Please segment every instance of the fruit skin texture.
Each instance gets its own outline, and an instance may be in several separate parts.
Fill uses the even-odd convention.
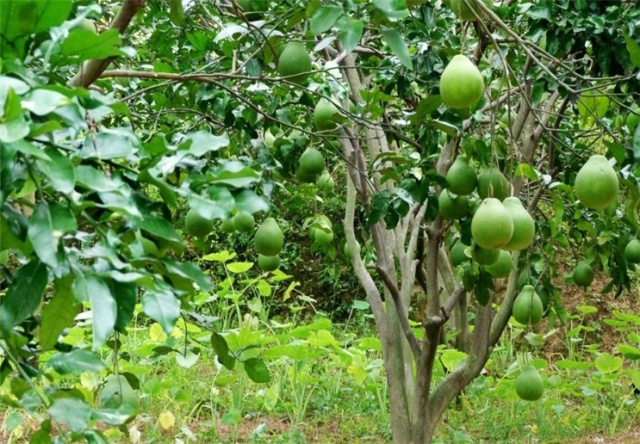
[[[287,77],[287,80],[294,83],[300,84],[304,83],[309,76],[308,72],[310,72],[312,68],[311,59],[303,42],[289,42],[280,55],[278,63],[278,73],[283,77]]]
[[[482,17],[483,12],[480,8],[473,4],[473,0],[468,0],[470,4],[472,4],[471,8],[465,4],[462,0],[450,0],[450,7],[454,12],[461,20],[468,21],[476,21],[477,19],[471,10],[475,11],[478,16]],[[493,0],[483,0],[483,2],[490,10],[493,6]]]
[[[514,231],[514,225],[510,215],[504,206],[498,199],[492,198],[486,198],[482,203],[480,207],[476,212],[472,219],[471,230],[474,241],[483,248],[490,249],[503,248],[510,240]]]
[[[448,172],[446,178],[449,185],[449,191],[454,194],[461,196],[465,196],[471,194],[476,187],[477,181],[477,176],[473,167],[468,162],[467,157],[462,155],[457,157]]]
[[[333,231],[326,231],[320,228],[318,228],[313,231],[313,237],[316,244],[321,245],[327,245],[331,243],[334,237]]]
[[[606,157],[601,155],[592,155],[579,171],[576,177],[574,187],[577,198],[587,207],[592,209],[601,210],[608,207],[616,201],[619,189],[619,181],[616,173],[609,163]]]
[[[592,282],[594,278],[594,272],[591,266],[585,262],[580,262],[575,266],[573,273],[573,278],[576,285],[584,287],[588,287]]]
[[[479,101],[483,95],[485,87],[483,78],[477,67],[465,55],[456,55],[451,60],[443,72],[440,79],[440,94],[443,101],[449,108],[456,109],[460,109],[470,107]]]
[[[221,227],[221,231],[222,231],[226,233],[231,233],[235,232],[235,225],[233,221],[233,218],[222,221]]]
[[[316,105],[313,116],[313,120],[317,130],[320,131],[333,131],[339,126],[335,119],[336,115],[340,116],[340,110],[331,102],[325,98],[321,98]]]
[[[329,193],[333,191],[335,184],[334,180],[328,171],[329,170],[324,170],[318,179],[317,184],[318,190],[325,193]]]
[[[263,271],[273,271],[279,268],[281,262],[279,255],[272,256],[258,255],[258,267]]]
[[[284,236],[282,231],[274,218],[270,217],[265,219],[261,226],[257,229],[255,236],[255,248],[258,253],[265,256],[275,256],[279,254],[282,249],[284,242]]]
[[[255,219],[251,214],[243,212],[238,212],[232,219],[233,225],[235,230],[241,232],[249,233],[253,231],[255,223]]]
[[[485,199],[488,197],[494,197],[501,201],[505,199],[509,194],[509,182],[499,169],[495,167],[491,167],[484,170],[478,177],[478,183],[477,187],[480,198]]]
[[[315,178],[322,173],[325,167],[325,163],[324,158],[321,152],[314,148],[307,148],[300,157],[298,172],[300,175],[305,177],[309,176],[313,176],[315,182]]]
[[[513,263],[511,255],[508,251],[503,250],[499,250],[499,255],[498,260],[494,263],[486,267],[486,271],[490,274],[495,278],[503,278],[508,277],[511,272],[513,267]]]
[[[212,231],[213,227],[213,220],[202,217],[200,214],[193,209],[190,209],[187,213],[185,220],[185,231],[189,234],[197,237],[204,238]]]
[[[477,263],[481,265],[491,265],[495,263],[499,258],[500,254],[500,250],[494,249],[487,249],[483,248],[474,243],[472,251],[472,259]]]
[[[467,196],[455,196],[449,193],[447,189],[441,191],[438,201],[439,203],[439,211],[441,216],[446,220],[456,220],[465,216],[469,210],[469,200]]]
[[[544,310],[542,301],[535,291],[534,287],[531,285],[525,285],[515,300],[513,305],[512,314],[515,320],[524,325],[533,325],[538,323],[542,318]]]
[[[454,267],[458,266],[465,262],[469,261],[470,258],[465,255],[465,250],[468,246],[463,243],[459,238],[454,244],[451,249],[450,254],[450,258],[451,262]]]
[[[534,366],[526,366],[523,370],[520,375],[516,378],[515,387],[517,395],[522,399],[528,401],[535,401],[541,398],[544,392],[544,383],[541,376],[538,371]]]
[[[535,234],[535,222],[527,210],[523,206],[521,201],[516,197],[509,197],[503,200],[503,204],[509,213],[514,225],[514,231],[511,239],[503,248],[509,251],[518,251],[526,249],[533,241]]]
[[[636,239],[632,239],[626,246],[624,251],[624,255],[626,259],[629,263],[635,264],[640,263],[640,240]]]

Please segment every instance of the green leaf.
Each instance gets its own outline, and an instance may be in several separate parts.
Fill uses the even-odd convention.
[[[36,253],[42,262],[53,268],[57,267],[59,263],[57,252],[59,239],[62,233],[54,233],[52,224],[51,215],[47,203],[44,202],[37,205],[29,221],[28,232],[28,238],[33,246]]]
[[[114,329],[119,332],[125,332],[127,326],[133,318],[138,294],[138,288],[136,284],[121,282],[114,280],[107,280],[111,293],[115,297],[117,308],[117,315]]]
[[[82,61],[93,59],[105,59],[114,56],[124,56],[128,55],[118,47],[121,45],[121,39],[118,30],[114,29],[108,29],[99,34],[97,34],[89,30],[81,29],[75,29],[70,32],[61,47],[61,54],[67,56],[72,56]]]
[[[62,193],[67,194],[73,191],[75,184],[75,173],[74,166],[70,160],[64,155],[54,148],[48,148],[44,150],[45,154],[49,157],[50,161],[38,161],[38,167],[49,180],[53,188]]]
[[[227,264],[227,266],[228,270],[232,272],[237,274],[246,272],[252,268],[254,264],[251,262],[234,262]]]
[[[212,285],[209,277],[205,274],[202,271],[196,264],[189,262],[185,262],[181,263],[169,258],[164,260],[164,264],[168,272],[176,274],[184,278],[189,279],[196,283],[199,288],[198,290],[206,291],[210,290]]]
[[[88,189],[99,192],[107,192],[116,190],[120,188],[121,184],[113,180],[105,175],[100,171],[92,166],[84,165],[79,165],[76,169],[76,184]]]
[[[93,323],[93,349],[95,350],[102,346],[113,332],[117,316],[117,305],[109,287],[104,280],[94,275],[85,275],[77,274],[74,289],[76,293],[76,298],[81,301],[87,300],[91,302],[91,307]]]
[[[622,359],[618,357],[614,357],[608,353],[602,353],[595,361],[595,365],[598,370],[602,373],[612,373],[618,371],[622,366]]]
[[[74,275],[70,274],[54,281],[54,291],[52,299],[44,306],[42,313],[41,324],[39,334],[40,340],[40,344],[43,350],[49,350],[53,348],[63,330],[72,324],[78,312],[78,305],[75,300],[73,290]]]
[[[363,34],[364,22],[358,19],[351,19],[351,18],[343,22],[345,24],[340,26],[340,40],[343,45],[346,52],[349,53],[353,51],[357,46]]]
[[[100,421],[110,425],[116,426],[125,424],[135,416],[137,410],[135,405],[124,403],[115,409],[94,409],[91,416],[92,420]]]
[[[383,31],[383,35],[384,39],[391,49],[394,54],[398,57],[403,66],[411,70],[413,69],[413,66],[410,54],[409,53],[407,45],[402,35],[398,30],[394,29],[387,29]]]
[[[312,34],[316,36],[332,28],[339,17],[344,13],[342,7],[330,6],[324,6],[317,9],[312,16],[310,22],[310,29]]]
[[[34,259],[17,270],[13,277],[13,281],[0,305],[0,328],[4,336],[8,336],[12,328],[22,322],[34,312],[40,304],[44,290],[48,282],[48,271],[46,266],[38,259]]]
[[[160,324],[167,335],[171,333],[180,314],[180,305],[177,299],[171,292],[165,291],[158,291],[148,290],[142,298],[143,311],[146,315]]]
[[[58,353],[51,358],[46,364],[59,374],[64,375],[75,373],[91,372],[96,373],[106,368],[106,364],[101,360],[99,356],[92,352],[85,350],[78,349],[65,353]]]
[[[179,148],[183,149],[187,148],[190,154],[196,157],[200,157],[209,152],[214,152],[226,147],[229,145],[229,136],[225,133],[219,136],[215,136],[206,131],[198,131],[196,132],[186,134],[185,141],[182,142]]]
[[[64,203],[60,203],[52,202],[49,208],[52,221],[52,230],[66,233],[75,231],[78,227],[75,216],[71,209]]]
[[[235,252],[231,252],[231,253],[225,250],[224,251],[216,253],[212,253],[202,257],[203,260],[219,262],[223,263],[236,257],[236,253]]]
[[[257,195],[253,190],[249,189],[244,189],[239,193],[234,195],[235,201],[235,205],[238,210],[239,211],[253,214],[260,211],[267,212],[270,210],[270,206],[268,202],[262,197]]]
[[[230,355],[228,345],[224,337],[216,332],[212,332],[211,340],[212,346],[216,355],[218,356],[218,361],[229,370],[233,369],[235,365],[235,358]]]
[[[196,194],[189,195],[189,206],[206,219],[227,219],[234,206],[234,201],[230,192],[226,188],[224,194],[226,198],[211,200]]]
[[[373,0],[373,6],[384,15],[389,19],[393,20],[397,20],[402,19],[408,17],[409,13],[406,0]]]
[[[156,217],[148,216],[137,222],[136,227],[152,235],[171,241],[178,242],[182,242],[182,240],[174,228],[172,224],[164,219]]]
[[[68,97],[58,92],[45,89],[38,89],[33,90],[22,99],[22,107],[34,114],[40,116],[45,116],[58,108],[72,103]]]
[[[261,177],[260,173],[246,166],[242,162],[236,161],[227,161],[218,168],[213,179],[210,182],[224,184],[238,188],[243,188],[258,181]]]
[[[5,123],[0,123],[0,142],[6,143],[10,143],[18,141],[22,139],[28,135],[30,131],[29,124],[22,115],[18,118],[13,120]]]
[[[271,380],[271,376],[269,371],[265,363],[262,359],[256,358],[249,358],[243,362],[244,368],[248,375],[251,380],[257,383],[266,383]]]
[[[138,141],[133,136],[125,131],[119,130],[103,130],[97,133],[92,133],[87,136],[82,149],[79,154],[81,158],[95,158],[107,160],[126,157],[134,153],[136,149],[134,145]]]
[[[0,9],[0,35],[8,41],[12,41],[17,37],[25,36],[48,30],[53,27],[62,24],[67,18],[72,10],[73,4],[72,0],[3,0]]]
[[[91,409],[86,403],[78,399],[72,398],[55,398],[47,411],[48,411],[54,421],[66,425],[73,431],[81,431],[87,427],[91,416]]]
[[[635,133],[633,139],[633,153],[634,157],[636,160],[640,159],[640,126],[639,124],[636,128]]]
[[[637,348],[629,345],[623,344],[618,344],[617,347],[618,351],[626,358],[632,360],[639,360],[640,358],[640,350]]]
[[[633,40],[630,36],[625,33],[624,32],[624,36],[626,41],[626,46],[629,53],[631,62],[636,68],[640,68],[640,45]]]
[[[52,161],[49,157],[45,152],[26,140],[19,140],[7,145],[9,145],[14,149],[26,155],[31,156],[37,159],[45,161]]]

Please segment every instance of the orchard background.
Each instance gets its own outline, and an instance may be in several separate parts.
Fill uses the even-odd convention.
[[[144,1],[0,0],[0,441],[54,443],[78,442],[389,442],[402,443],[461,442],[636,442],[640,392],[640,316],[637,312],[640,252],[640,6],[637,1],[346,0]]]

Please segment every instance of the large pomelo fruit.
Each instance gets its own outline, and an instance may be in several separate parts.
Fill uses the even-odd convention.
[[[459,238],[454,244],[451,249],[450,254],[450,259],[453,266],[456,267],[460,265],[465,262],[469,261],[471,259],[465,254],[465,250],[469,247],[463,243]]]
[[[318,176],[322,173],[325,168],[325,162],[324,157],[320,151],[314,148],[307,148],[300,157],[299,162],[299,170],[302,174],[309,175]]]
[[[441,193],[438,200],[439,206],[439,214],[446,220],[456,220],[465,216],[469,211],[469,200],[467,196],[457,196],[450,194],[448,190],[444,189]]]
[[[515,197],[509,197],[503,200],[503,204],[509,213],[514,225],[514,231],[511,239],[503,248],[510,251],[518,251],[526,249],[533,241],[535,234],[535,222],[527,210],[523,206],[519,198]]]
[[[472,218],[471,231],[475,242],[482,247],[486,249],[494,249],[504,247],[510,240],[513,234],[514,229],[514,225],[510,215],[504,206],[498,199],[492,198],[486,198],[482,203]]]
[[[490,274],[495,278],[504,278],[509,276],[513,268],[513,261],[511,255],[508,251],[503,250],[499,250],[499,256],[496,262],[492,264],[485,267],[486,271]]]
[[[312,66],[311,59],[303,42],[289,42],[279,56],[278,67],[278,71],[281,76],[292,82],[299,84],[304,83],[309,76]]]
[[[324,193],[328,193],[332,192],[335,186],[335,182],[328,170],[324,170],[318,179],[317,184],[318,190]]]
[[[449,185],[449,190],[454,194],[461,196],[465,196],[471,194],[476,187],[477,181],[477,175],[474,168],[470,165],[465,155],[459,155],[450,168],[446,176],[447,181]]]
[[[447,106],[453,109],[460,109],[470,107],[480,100],[484,92],[485,86],[483,78],[477,67],[465,55],[456,55],[451,60],[443,72],[440,79],[440,94],[443,101]]]
[[[544,383],[540,374],[534,366],[528,366],[523,369],[521,374],[516,378],[515,387],[517,395],[522,399],[528,401],[535,401],[541,398],[544,392]]]
[[[468,21],[477,21],[476,15],[482,17],[484,13],[477,5],[474,5],[474,0],[467,0],[472,7],[467,6],[463,0],[450,0],[450,7],[454,12],[461,20]],[[493,6],[493,0],[483,0],[483,2],[490,10]],[[475,16],[473,12],[475,12]]]
[[[633,264],[640,263],[640,240],[636,239],[632,239],[626,246],[624,252],[625,257],[628,262]]]
[[[266,256],[259,254],[258,259],[258,264],[259,268],[263,271],[273,271],[279,268],[280,264],[280,259],[278,255],[272,256]]]
[[[520,323],[525,325],[536,324],[542,319],[544,309],[542,301],[535,291],[535,288],[531,285],[525,285],[514,301],[512,312],[513,317]]]
[[[275,256],[279,254],[282,249],[284,241],[284,236],[282,231],[274,218],[270,217],[265,219],[261,226],[257,229],[255,236],[255,248],[258,253],[265,256]]]
[[[238,212],[232,219],[235,230],[240,232],[249,233],[253,231],[255,223],[254,217],[250,213],[242,212]]]
[[[606,157],[602,155],[592,155],[579,171],[576,177],[574,187],[577,198],[587,207],[592,209],[601,210],[608,207],[616,201],[619,189],[619,181],[616,173],[609,163]]]
[[[194,209],[190,209],[187,213],[185,220],[185,231],[190,235],[202,238],[206,237],[212,230],[214,224],[212,219],[208,219],[202,216]]]
[[[487,266],[495,263],[499,258],[500,254],[500,250],[496,249],[485,249],[474,242],[472,250],[472,259],[478,264]]]
[[[488,197],[494,197],[502,202],[509,194],[509,182],[502,172],[497,168],[492,166],[484,170],[478,177],[478,182],[477,187],[480,198],[484,199]]]
[[[341,114],[339,108],[335,106],[332,102],[324,98],[321,98],[316,105],[313,116],[314,125],[318,131],[334,131],[338,126],[338,120]]]
[[[588,263],[584,262],[579,262],[576,266],[573,271],[573,279],[575,284],[582,287],[588,287],[592,283],[595,276],[592,267]]]

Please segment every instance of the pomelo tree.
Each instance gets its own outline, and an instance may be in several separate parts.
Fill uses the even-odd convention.
[[[608,291],[629,288],[628,256],[635,260],[640,198],[640,131],[633,126],[639,87],[640,45],[633,33],[640,11],[632,3],[558,2],[414,1],[330,2],[266,1],[226,3],[126,0],[115,15],[111,5],[9,1],[0,10],[2,65],[0,81],[2,172],[1,251],[11,251],[10,278],[0,306],[1,336],[5,357],[0,378],[17,371],[26,380],[38,371],[29,358],[57,346],[59,334],[72,323],[81,302],[92,308],[94,349],[125,330],[139,299],[145,313],[169,331],[195,293],[211,289],[209,276],[182,254],[214,231],[236,230],[234,221],[257,220],[255,248],[264,269],[272,269],[285,240],[277,221],[268,212],[277,212],[282,193],[325,176],[326,161],[342,174],[335,185],[344,198],[344,233],[351,264],[371,306],[384,354],[393,439],[398,443],[429,443],[446,408],[480,373],[512,316],[530,325],[540,320],[541,308],[562,319],[559,291],[550,284],[569,244],[593,240],[575,259],[609,273]],[[538,370],[525,365],[516,386],[523,399],[539,399],[543,388]],[[41,397],[54,422],[70,407],[81,409],[81,400]],[[433,376],[444,345],[457,348],[464,356],[442,376]],[[589,172],[612,180],[576,183],[576,175],[595,156],[605,156],[606,165]],[[78,368],[103,368],[89,354],[62,352]],[[313,238],[329,243],[334,238],[331,224],[318,217]],[[87,16],[98,23],[98,34],[83,28]],[[220,360],[226,360],[223,336],[216,335]],[[26,394],[30,387],[16,383],[16,395]],[[118,404],[123,423],[132,411]],[[450,246],[458,246],[456,265],[451,261]],[[494,282],[508,273],[506,289]]]

